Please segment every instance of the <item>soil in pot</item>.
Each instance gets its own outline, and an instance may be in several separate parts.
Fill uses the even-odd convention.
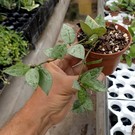
[[[126,51],[131,43],[131,36],[127,30],[124,27],[114,23],[108,22],[106,24],[107,32],[103,36],[99,38],[99,42],[96,44],[95,49],[94,47],[90,53],[87,58],[87,62],[93,61],[97,60],[102,59],[102,62],[98,64],[93,64],[88,66],[90,70],[91,69],[97,67],[103,67],[103,73],[106,75],[108,75],[112,74],[118,64],[120,60],[120,56]],[[81,30],[77,36],[77,37],[79,41],[83,39],[86,35],[84,34],[82,30]],[[88,44],[87,46],[83,46],[86,48],[86,51],[90,49]]]

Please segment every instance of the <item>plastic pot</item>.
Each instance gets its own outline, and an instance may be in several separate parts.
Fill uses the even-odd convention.
[[[98,64],[94,64],[88,65],[88,68],[91,69],[97,67],[103,67],[103,72],[105,75],[109,75],[113,73],[117,66],[120,61],[120,58],[123,53],[128,49],[131,43],[132,39],[130,34],[127,29],[122,26],[118,24],[116,24],[118,27],[118,29],[126,33],[127,33],[127,34],[129,38],[129,42],[125,48],[119,52],[114,53],[110,54],[103,54],[92,52],[91,51],[86,60],[88,62],[97,60],[102,59],[102,62]],[[111,22],[107,22],[106,25],[109,26],[113,23]]]

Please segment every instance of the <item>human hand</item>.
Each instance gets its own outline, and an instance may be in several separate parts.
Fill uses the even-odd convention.
[[[53,79],[53,84],[48,96],[47,96],[44,94],[42,94],[42,96],[46,96],[47,102],[48,103],[44,103],[48,106],[50,113],[51,111],[51,117],[50,115],[51,123],[54,124],[55,124],[61,121],[66,115],[70,109],[74,100],[73,99],[76,91],[72,87],[74,79],[75,80],[77,80],[78,76],[82,70],[82,72],[86,71],[87,69],[84,65],[83,70],[82,69],[82,65],[75,66],[80,60],[75,58],[71,56],[69,56],[64,59],[60,60],[58,60],[45,64],[45,66],[52,75]],[[101,74],[98,79],[101,80],[103,80],[104,76],[105,75]],[[38,92],[44,93],[43,92],[39,87],[38,90]]]

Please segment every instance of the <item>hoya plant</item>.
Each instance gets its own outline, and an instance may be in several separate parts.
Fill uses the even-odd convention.
[[[132,43],[130,47],[123,56],[122,59],[125,59],[127,64],[129,65],[127,66],[131,66],[132,64],[133,59],[135,59],[135,20],[133,20],[132,23],[128,28],[129,31],[132,37]]]
[[[135,12],[135,1],[133,0],[119,0],[117,1],[112,3],[111,7],[110,5],[109,7],[111,11],[118,11],[122,10],[123,12],[123,10],[128,12],[129,13],[134,14]]]
[[[83,67],[85,64],[92,64],[100,61],[96,61],[88,63],[86,61],[86,59],[90,51],[86,53],[85,49],[83,44],[81,44],[81,41],[75,42],[76,36],[74,29],[68,25],[64,24],[61,30],[60,34],[62,39],[63,39],[63,43],[55,45],[53,48],[49,48],[43,52],[45,52],[45,54],[52,59],[38,64],[36,65],[26,65],[22,63],[18,63],[15,65],[8,68],[3,71],[5,73],[14,76],[25,76],[25,79],[28,84],[35,89],[39,86],[40,86],[45,93],[48,95],[52,85],[52,77],[49,71],[45,68],[44,69],[42,65],[47,62],[47,63],[53,61],[57,59],[62,59],[67,55],[71,55],[75,57],[80,59],[83,64]],[[96,68],[89,70],[83,74],[81,71],[78,79],[74,81],[73,86],[77,91],[77,100],[74,102],[73,109],[76,112],[81,112],[88,111],[92,110],[92,102],[88,94],[90,90],[94,91],[95,92],[102,92],[106,91],[106,89],[105,85],[101,82],[97,80],[97,78],[102,71],[102,67],[98,68]],[[86,18],[86,22],[82,22],[82,20],[80,23],[89,36],[88,40],[86,41],[86,45],[88,41],[90,45],[93,48],[96,42],[98,37],[105,33],[104,23],[100,15],[96,18],[96,22],[89,17],[89,16]],[[87,23],[91,26],[95,28],[93,33],[89,31]],[[99,23],[97,24],[98,21]]]

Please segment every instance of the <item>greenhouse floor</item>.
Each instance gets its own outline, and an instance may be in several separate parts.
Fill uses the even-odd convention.
[[[59,124],[55,126],[54,126],[48,131],[46,135],[95,135],[96,131],[95,132],[96,128],[96,118],[95,118],[96,113],[95,111],[91,111],[93,112],[78,114],[70,112],[65,119],[66,120],[64,120]]]

